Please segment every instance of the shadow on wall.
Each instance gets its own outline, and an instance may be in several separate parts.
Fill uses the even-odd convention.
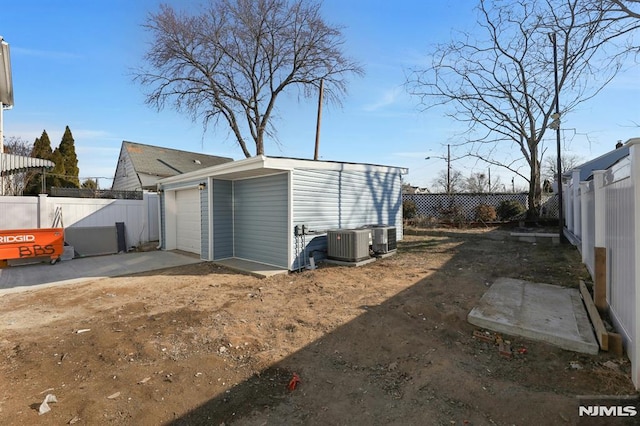
[[[316,265],[327,258],[327,235],[321,235],[316,236],[312,235],[306,235],[305,238],[306,245],[306,250],[302,250],[298,248],[292,269],[295,270],[301,269],[310,264],[309,258],[312,257]],[[301,248],[303,242],[302,238],[298,236],[298,241]],[[294,250],[296,250],[295,243],[294,245]]]

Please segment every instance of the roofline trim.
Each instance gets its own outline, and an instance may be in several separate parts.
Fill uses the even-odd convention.
[[[226,163],[179,175],[159,180],[158,185],[168,184],[232,173],[237,173],[263,169],[267,169],[287,171],[291,171],[297,168],[311,168],[321,170],[354,171],[372,171],[387,172],[394,171],[403,175],[409,173],[407,168],[359,163],[336,162],[286,158],[280,157],[267,157],[263,155]]]

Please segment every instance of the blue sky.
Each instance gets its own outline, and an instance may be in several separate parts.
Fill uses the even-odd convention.
[[[20,137],[31,142],[46,129],[54,148],[60,142],[65,126],[69,125],[74,136],[81,178],[99,177],[101,187],[108,187],[114,174],[121,142],[125,140],[242,159],[242,153],[225,127],[204,132],[201,125],[170,109],[159,112],[145,105],[142,88],[131,81],[131,70],[140,65],[148,43],[148,35],[141,26],[149,13],[157,11],[160,0],[55,0],[22,0],[5,2],[0,17],[0,33],[10,45],[14,87],[15,107],[4,113],[4,137]],[[444,117],[444,110],[421,111],[402,87],[408,70],[422,63],[430,45],[450,39],[452,30],[474,28],[474,0],[410,1],[324,0],[323,14],[330,23],[345,26],[346,53],[363,65],[366,76],[352,78],[342,106],[326,106],[323,111],[320,148],[321,159],[394,165],[410,168],[405,180],[415,185],[430,186],[437,173],[446,169],[446,162],[438,157],[446,156],[446,143],[456,144],[456,135],[465,129],[458,123]],[[564,134],[563,148],[587,160],[612,149],[617,141],[640,136],[640,130],[634,123],[640,122],[640,87],[636,68],[621,74],[600,94],[563,119]],[[279,144],[267,142],[266,155],[312,158],[315,136],[317,98],[299,98],[297,92],[293,91],[279,99],[277,123]],[[487,170],[487,165],[467,160],[457,160],[451,165],[465,174]],[[510,184],[513,173],[491,167],[491,177],[500,176],[503,183]],[[200,1],[171,1],[177,8],[197,7]],[[547,154],[555,155],[554,133],[547,134],[551,145]],[[516,179],[516,185],[524,186],[524,182]],[[462,153],[453,150],[452,158]]]

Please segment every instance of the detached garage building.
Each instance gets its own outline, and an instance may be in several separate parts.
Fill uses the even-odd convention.
[[[303,225],[313,233],[304,238],[306,253],[313,251],[315,262],[326,256],[326,230],[359,227],[372,224],[383,224],[395,226],[398,240],[402,239],[402,175],[408,172],[403,168],[375,165],[257,156],[160,180],[158,184],[161,206],[161,247],[166,250],[177,249],[197,254],[204,260],[215,261],[234,259],[258,263],[285,270],[296,270],[303,261],[303,240],[295,236],[294,227]]]

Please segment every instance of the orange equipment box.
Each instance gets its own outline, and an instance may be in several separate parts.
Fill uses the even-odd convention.
[[[13,259],[20,259],[42,257],[49,257],[52,263],[56,262],[64,252],[64,228],[45,228],[43,229],[0,230],[0,262]]]

